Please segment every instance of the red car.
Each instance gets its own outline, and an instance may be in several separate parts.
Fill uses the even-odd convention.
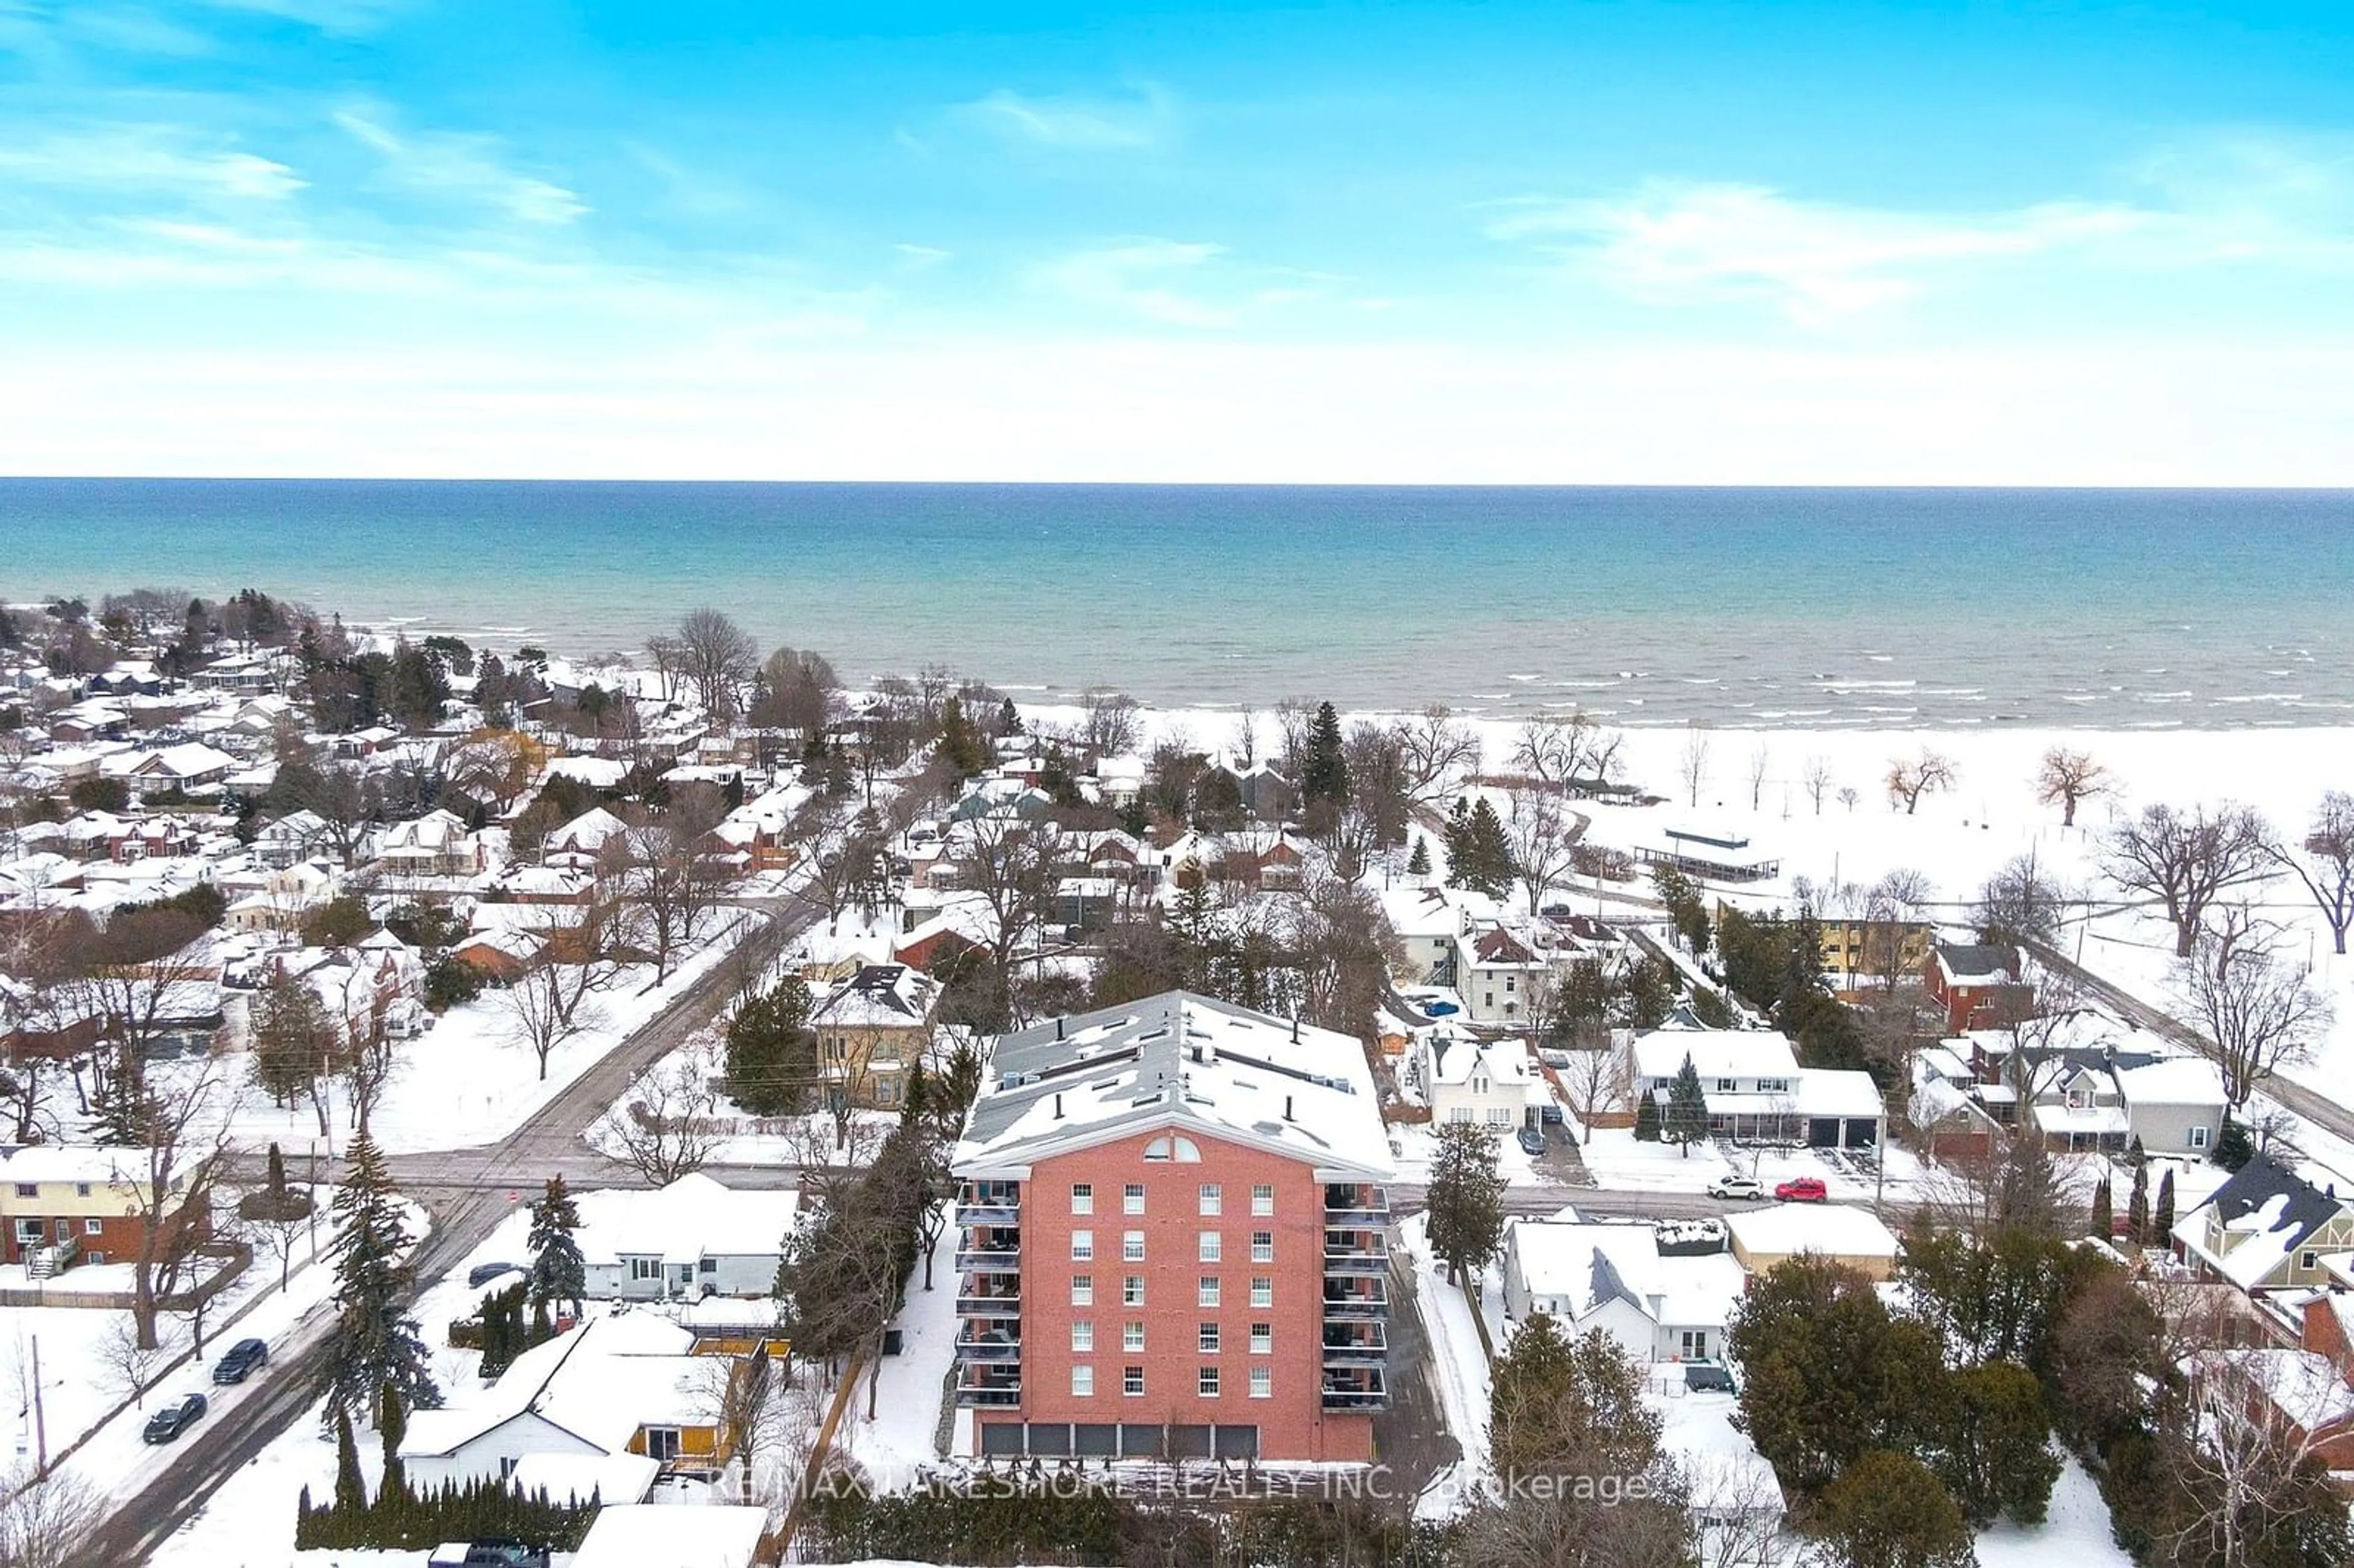
[[[1800,1177],[1781,1182],[1776,1187],[1774,1195],[1778,1201],[1821,1202],[1827,1198],[1826,1183],[1819,1178]]]

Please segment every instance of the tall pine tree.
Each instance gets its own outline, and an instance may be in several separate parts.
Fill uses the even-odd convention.
[[[2149,1194],[2146,1164],[2137,1164],[2134,1169],[2134,1180],[2129,1192],[2127,1211],[2127,1230],[2130,1240],[2137,1246],[2148,1245],[2151,1241],[2149,1220]]]
[[[586,1287],[584,1260],[576,1238],[580,1218],[561,1173],[548,1178],[543,1199],[532,1206],[532,1218],[527,1245],[531,1255],[530,1298],[535,1308],[545,1308],[552,1303],[570,1302],[576,1318],[581,1313]]]
[[[397,1395],[405,1410],[439,1408],[442,1398],[432,1379],[416,1320],[404,1307],[414,1280],[408,1256],[413,1245],[381,1156],[371,1136],[365,1129],[355,1136],[348,1153],[346,1180],[333,1203],[337,1219],[336,1327],[331,1341],[326,1408],[334,1418],[347,1421],[353,1414],[382,1423],[387,1393]]]
[[[1498,1170],[1496,1139],[1487,1128],[1470,1123],[1447,1123],[1438,1128],[1437,1156],[1432,1164],[1426,1199],[1429,1242],[1433,1252],[1458,1279],[1465,1269],[1478,1270],[1494,1256],[1501,1242],[1505,1183]]]
[[[1666,1139],[1680,1145],[1680,1154],[1688,1158],[1691,1144],[1703,1140],[1709,1136],[1709,1114],[1702,1087],[1691,1056],[1688,1053],[1676,1076],[1671,1080],[1662,1129]]]
[[[2170,1166],[2162,1176],[2151,1224],[2150,1245],[2164,1246],[2170,1245],[2170,1236],[2176,1215],[2176,1202],[2174,1172]]]
[[[1310,726],[1305,755],[1301,764],[1300,789],[1303,804],[1312,809],[1320,804],[1336,810],[1349,796],[1350,783],[1340,720],[1331,702],[1321,703]]]

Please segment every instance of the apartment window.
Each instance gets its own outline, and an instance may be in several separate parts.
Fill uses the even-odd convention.
[[[1273,1284],[1271,1277],[1254,1277],[1251,1281],[1250,1291],[1250,1305],[1255,1308],[1268,1308],[1273,1306]]]
[[[1073,1183],[1071,1197],[1071,1212],[1076,1214],[1091,1214],[1093,1211],[1093,1200],[1092,1184],[1088,1182]]]
[[[77,1196],[87,1199],[92,1195],[92,1188],[90,1183],[85,1182],[77,1183]]]
[[[1212,1231],[1198,1233],[1198,1261],[1207,1263],[1222,1262],[1222,1233]]]
[[[1071,1369],[1071,1394],[1079,1397],[1091,1397],[1094,1392],[1093,1369],[1091,1365],[1074,1365]]]
[[[1145,1324],[1140,1320],[1129,1320],[1124,1323],[1122,1330],[1122,1349],[1128,1352],[1141,1352],[1145,1347]]]
[[[1125,1213],[1132,1215],[1144,1213],[1145,1210],[1145,1190],[1142,1183],[1131,1182],[1125,1185],[1123,1194],[1123,1210]]]
[[[1139,1262],[1144,1260],[1145,1253],[1144,1233],[1137,1230],[1124,1232],[1122,1242],[1122,1255],[1125,1262]]]
[[[2193,1126],[2190,1130],[2189,1146],[2195,1150],[2206,1149],[2209,1145],[2210,1130],[2205,1125]]]
[[[1122,1378],[1122,1392],[1125,1396],[1139,1397],[1144,1393],[1144,1368],[1140,1365],[1128,1365],[1123,1368]]]
[[[1254,1322],[1249,1327],[1249,1350],[1252,1354],[1270,1354],[1272,1350],[1272,1323]]]
[[[90,1236],[99,1236],[103,1234],[103,1221],[98,1218],[86,1218],[84,1222],[84,1234]]]
[[[1271,1371],[1265,1367],[1252,1367],[1249,1372],[1249,1397],[1256,1399],[1266,1399],[1271,1397]]]
[[[1222,1212],[1222,1185],[1218,1183],[1203,1183],[1199,1190],[1199,1214],[1205,1216],[1219,1215]]]
[[[1091,1319],[1074,1320],[1071,1327],[1071,1348],[1074,1352],[1084,1353],[1092,1351],[1094,1345],[1093,1324]]]
[[[1213,1308],[1220,1305],[1221,1281],[1218,1276],[1206,1276],[1199,1277],[1197,1288],[1197,1305]]]
[[[1093,1234],[1091,1229],[1081,1229],[1071,1232],[1071,1256],[1074,1261],[1092,1261],[1094,1255]]]
[[[1093,1275],[1083,1275],[1073,1276],[1071,1293],[1071,1304],[1075,1306],[1092,1306],[1094,1299]]]
[[[1272,1231],[1257,1231],[1252,1234],[1251,1249],[1251,1261],[1258,1263],[1265,1263],[1273,1261],[1274,1242]]]
[[[1204,1321],[1197,1325],[1197,1346],[1199,1352],[1206,1354],[1218,1352],[1220,1349],[1220,1325],[1214,1321]]]
[[[1274,1208],[1274,1189],[1272,1183],[1256,1183],[1252,1190],[1252,1214],[1261,1216],[1272,1214]]]
[[[16,1195],[20,1198],[37,1198],[39,1190],[37,1183],[27,1183],[18,1182],[15,1186]]]
[[[1123,1304],[1130,1306],[1140,1306],[1145,1303],[1145,1284],[1143,1277],[1129,1275],[1123,1278],[1122,1297]]]
[[[1197,1373],[1197,1393],[1204,1397],[1216,1397],[1220,1391],[1219,1368],[1214,1365],[1199,1367]]]

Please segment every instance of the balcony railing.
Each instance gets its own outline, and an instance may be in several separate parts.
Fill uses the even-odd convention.
[[[1379,1227],[1387,1225],[1392,1218],[1386,1189],[1381,1188],[1336,1188],[1327,1186],[1325,1196],[1325,1219],[1328,1225],[1361,1224]]]
[[[1341,1342],[1326,1342],[1322,1348],[1323,1363],[1327,1368],[1376,1365],[1386,1361],[1386,1346],[1378,1340],[1369,1341],[1352,1340]]]
[[[1018,1245],[991,1245],[959,1249],[954,1257],[954,1266],[960,1272],[1013,1274],[1019,1274],[1021,1254]]]
[[[1017,1224],[1021,1218],[1018,1200],[1011,1198],[971,1197],[960,1196],[955,1210],[955,1222],[960,1227],[976,1225]]]
[[[1385,1319],[1390,1308],[1385,1295],[1348,1295],[1337,1297],[1328,1296],[1323,1300],[1323,1315],[1326,1321]]]
[[[1018,1318],[1021,1312],[1021,1296],[1018,1288],[990,1290],[977,1288],[970,1278],[961,1284],[955,1303],[955,1311],[962,1318]]]
[[[1015,1338],[960,1338],[954,1341],[955,1355],[960,1361],[977,1362],[1019,1362],[1021,1356],[1021,1341]]]
[[[958,1385],[955,1398],[960,1405],[980,1407],[1007,1407],[1020,1404],[1022,1397],[1019,1383],[1012,1384]]]
[[[1322,1393],[1322,1407],[1331,1411],[1378,1411],[1387,1408],[1388,1399],[1384,1389],[1339,1388],[1327,1386]]]
[[[1324,1252],[1324,1272],[1329,1276],[1377,1276],[1386,1274],[1389,1265],[1388,1253],[1384,1249],[1327,1247]]]

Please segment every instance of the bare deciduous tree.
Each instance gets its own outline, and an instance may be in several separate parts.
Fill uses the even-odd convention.
[[[132,1399],[134,1408],[143,1408],[143,1396],[159,1376],[164,1359],[159,1345],[142,1335],[133,1319],[124,1318],[114,1320],[101,1336],[95,1348],[99,1372],[111,1393]]]
[[[2296,874],[2310,895],[2332,935],[2336,954],[2347,954],[2349,928],[2354,927],[2354,795],[2333,789],[2325,793],[2303,840],[2295,846],[2274,845],[2274,858]]]
[[[1051,822],[1026,823],[1012,817],[993,814],[976,818],[966,826],[957,863],[961,887],[979,895],[991,916],[990,954],[1002,993],[1007,990],[1013,956],[1044,927],[1052,913],[1066,856],[1062,834]],[[1001,994],[999,1001],[1010,1008],[1010,995]]]
[[[2211,808],[2202,804],[2185,813],[2164,804],[2148,805],[2137,817],[2117,824],[2104,843],[2104,863],[2110,879],[2126,891],[2144,894],[2158,901],[2176,933],[2176,958],[2189,959],[2210,906],[2225,891],[2264,879],[2275,864],[2265,824],[2255,811],[2226,803]]]
[[[2056,745],[2044,752],[2039,763],[2036,778],[2036,798],[2041,804],[2061,806],[2063,811],[2063,827],[2073,825],[2078,808],[2084,800],[2111,792],[2115,785],[2107,768],[2084,752]]]
[[[719,792],[705,785],[675,788],[663,814],[641,813],[609,842],[601,853],[612,858],[611,882],[631,914],[635,937],[654,958],[657,983],[666,979],[680,948],[693,941],[716,906],[726,884],[723,869],[713,862],[708,840],[726,814]]]
[[[683,673],[705,711],[720,723],[729,722],[737,715],[745,689],[758,670],[758,643],[725,613],[706,605],[690,611],[682,620],[675,639]]]
[[[707,1037],[643,1069],[596,1127],[592,1140],[659,1187],[702,1169],[726,1141],[726,1129],[718,1118],[720,1065]]]
[[[608,955],[610,910],[599,900],[576,908],[554,907],[537,932],[541,948],[501,994],[512,1039],[534,1052],[543,1082],[552,1050],[585,1029],[594,1020],[585,1004],[588,996],[603,983]]]
[[[2036,851],[2030,849],[2012,858],[1982,886],[1978,902],[1978,926],[1981,938],[1991,942],[2015,943],[2023,939],[2050,942],[2056,934],[2067,899],[2066,890],[2042,869]]]
[[[2198,937],[2191,953],[2179,964],[2177,981],[2179,995],[2202,1030],[2201,1053],[2217,1065],[2229,1105],[2238,1111],[2265,1078],[2281,1067],[2307,1060],[2317,1039],[2327,1031],[2329,1007],[2303,969],[2284,960],[2273,944],[2273,934],[2243,907],[2232,906]]]
[[[1572,1110],[1583,1126],[1583,1142],[1591,1144],[1597,1116],[1621,1109],[1625,1102],[1623,1077],[1616,1053],[1606,1048],[1582,1048],[1569,1052],[1569,1066],[1557,1070]]]
[[[1771,766],[1771,752],[1768,745],[1762,739],[1755,748],[1748,762],[1746,776],[1749,783],[1751,806],[1754,812],[1761,808],[1763,788]]]
[[[1510,792],[1506,832],[1514,874],[1526,892],[1530,915],[1537,914],[1545,892],[1568,872],[1582,826],[1564,806],[1559,797],[1546,790],[1517,789]]]
[[[1828,759],[1816,755],[1808,758],[1802,773],[1802,784],[1811,802],[1815,816],[1822,813],[1824,800],[1835,783],[1835,779]]]
[[[1893,805],[1902,804],[1907,816],[1914,814],[1923,795],[1951,790],[1959,776],[1954,760],[1925,746],[1914,758],[1893,758],[1883,782]]]
[[[1107,688],[1096,688],[1084,693],[1081,703],[1082,717],[1077,740],[1090,754],[1099,757],[1124,754],[1135,750],[1140,740],[1140,705],[1128,694]]]
[[[1481,748],[1477,731],[1456,718],[1445,705],[1432,705],[1396,727],[1408,794],[1416,802],[1427,803],[1443,798],[1455,779],[1478,770]]]
[[[104,1498],[76,1474],[54,1470],[45,1475],[25,1469],[0,1478],[0,1563],[14,1568],[63,1568],[75,1560],[106,1512]]]
[[[1688,806],[1696,808],[1699,794],[1708,774],[1710,745],[1707,730],[1696,725],[1690,728],[1678,759],[1678,777],[1685,786]]]

